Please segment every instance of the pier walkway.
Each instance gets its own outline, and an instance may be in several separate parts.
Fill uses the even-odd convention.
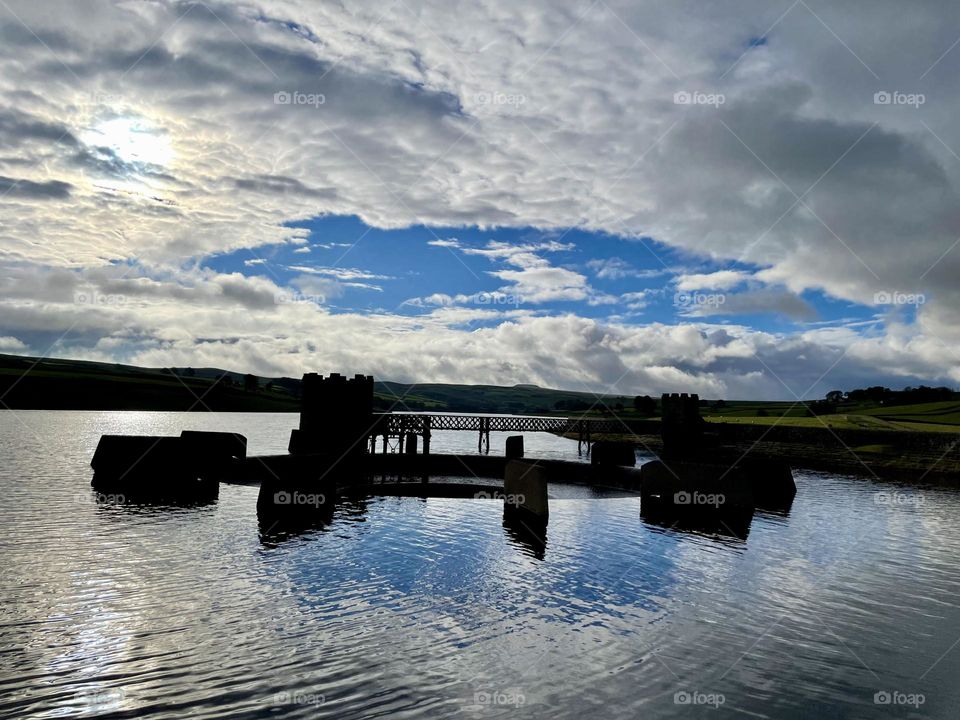
[[[383,452],[404,452],[404,445],[412,435],[422,438],[424,453],[429,453],[431,432],[436,431],[470,431],[478,433],[478,452],[489,452],[490,432],[548,432],[556,434],[578,433],[578,451],[586,444],[588,449],[592,435],[604,433],[622,433],[629,430],[622,420],[538,416],[395,412],[374,414],[374,424],[370,433],[371,451],[375,451],[377,440],[381,439]]]

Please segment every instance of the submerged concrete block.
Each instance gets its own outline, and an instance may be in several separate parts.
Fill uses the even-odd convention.
[[[131,498],[196,498],[216,496],[219,485],[218,478],[209,470],[212,466],[191,450],[181,437],[103,435],[91,462],[95,474],[90,484],[98,490],[121,493]]]
[[[640,469],[640,501],[645,511],[655,508],[661,512],[683,514],[727,512],[735,510],[745,510],[752,512],[756,504],[749,479],[744,473],[734,467],[704,463],[680,462],[656,460],[645,464]]]
[[[182,431],[180,437],[183,444],[183,452],[190,456],[204,461],[211,460],[226,460],[232,458],[245,459],[247,451],[247,438],[240,433],[200,431]]]
[[[511,436],[506,439],[505,450],[505,457],[509,459],[519,459],[524,457],[524,439],[522,435]]]
[[[545,469],[535,463],[519,460],[511,460],[506,463],[504,479],[505,511],[514,511],[530,513],[538,517],[544,518],[548,516],[547,474]]]
[[[632,467],[636,465],[636,455],[633,443],[618,441],[595,441],[591,447],[591,464],[596,465],[611,465]]]

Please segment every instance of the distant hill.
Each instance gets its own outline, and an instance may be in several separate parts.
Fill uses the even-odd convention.
[[[300,378],[254,376],[215,368],[144,368],[126,365],[63,359],[0,355],[0,409],[59,409],[299,412]],[[378,381],[375,385],[375,405],[378,410],[430,410],[437,411],[535,414],[609,413],[619,405],[632,408],[632,398],[548,389],[532,385],[506,387],[486,385],[412,384]]]

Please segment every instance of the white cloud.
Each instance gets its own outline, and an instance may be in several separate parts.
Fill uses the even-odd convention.
[[[28,346],[17,338],[10,336],[0,336],[0,353],[23,354],[29,351]]]
[[[659,276],[664,274],[665,270],[641,270],[634,267],[621,258],[613,257],[587,261],[587,266],[594,271],[596,276],[601,279],[616,280],[626,278],[650,278]]]
[[[274,324],[205,323],[232,302],[315,334],[316,304],[271,308],[269,281],[183,270],[212,255],[278,243],[303,244],[310,232],[292,224],[326,214],[356,215],[376,227],[435,226],[530,227],[561,232],[568,226],[631,237],[638,252],[671,252],[756,267],[754,281],[777,289],[782,304],[810,290],[869,306],[878,292],[918,292],[930,298],[909,322],[889,312],[879,333],[860,329],[844,340],[862,375],[957,379],[960,247],[956,246],[960,137],[953,86],[960,54],[948,52],[960,23],[960,7],[944,0],[911,5],[911,22],[904,26],[901,2],[870,0],[809,9],[801,3],[786,12],[758,0],[708,5],[692,15],[680,6],[649,1],[534,6],[495,1],[451,10],[439,0],[419,2],[414,23],[406,6],[361,1],[345,6],[282,0],[249,6],[215,2],[190,7],[165,0],[144,4],[10,1],[17,18],[0,12],[0,193],[5,193],[0,239],[4,312],[0,332],[36,346],[25,332],[64,332],[75,319],[89,344],[105,357],[220,359],[262,368],[324,359],[272,334]],[[452,238],[431,244],[488,258],[503,291],[529,295],[532,301],[599,302],[602,297],[577,270],[549,263],[545,243],[463,248]],[[521,346],[496,373],[478,359],[464,364],[463,378],[546,375],[537,348],[545,333],[581,328],[597,354],[615,368],[627,331],[602,330],[566,316],[561,320],[522,318],[481,335]],[[377,361],[379,370],[409,376],[400,359],[445,342],[401,317],[379,318],[394,360]],[[736,387],[744,366],[692,370],[680,360],[642,356],[651,366],[636,381],[693,379],[704,388]],[[75,290],[57,278],[118,288],[132,305],[99,307],[78,315],[62,296]],[[804,335],[780,339],[775,352],[753,336],[794,378],[806,378],[820,367]],[[920,107],[876,105],[877,89],[925,92],[930,101]],[[708,273],[681,277],[677,289],[733,289],[734,277]],[[674,103],[674,92],[699,90],[725,94],[721,107]],[[366,338],[340,333],[341,359],[365,363]],[[324,95],[323,104],[273,102],[277,92]],[[600,376],[564,367],[552,374],[556,383]],[[437,351],[437,365],[421,369],[452,378],[450,355]],[[381,279],[298,271],[345,284]],[[143,269],[143,277],[123,281],[111,263]],[[603,280],[628,270],[588,265]],[[776,22],[766,45],[747,47]],[[480,339],[456,334],[469,351]],[[188,342],[188,332],[215,342]],[[785,351],[807,360],[787,363]]]
[[[745,282],[752,277],[750,273],[730,270],[721,270],[716,272],[701,274],[685,274],[678,277],[676,283],[677,289],[682,291],[693,290],[726,290]]]
[[[319,275],[331,277],[344,281],[361,280],[386,280],[395,279],[391,276],[374,273],[364,270],[355,268],[293,265],[287,269],[303,273]]]

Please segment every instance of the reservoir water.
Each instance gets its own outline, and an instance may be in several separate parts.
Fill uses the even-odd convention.
[[[278,540],[261,535],[256,513],[257,487],[222,485],[218,501],[198,507],[142,507],[97,497],[90,489],[90,459],[101,433],[178,434],[181,429],[233,430],[248,436],[251,453],[284,452],[296,414],[2,411],[0,417],[0,717],[213,718],[444,718],[448,717],[611,718],[737,717],[814,718],[960,717],[960,494],[952,490],[890,484],[820,473],[796,471],[798,494],[788,514],[755,514],[745,541],[646,524],[637,497],[552,499],[545,543],[537,547],[504,528],[501,503],[482,500],[375,498],[339,506],[330,525]],[[545,435],[527,435],[527,455],[576,459],[576,442]],[[474,433],[435,433],[435,452],[476,451]],[[502,452],[502,438],[491,437],[493,452]]]

